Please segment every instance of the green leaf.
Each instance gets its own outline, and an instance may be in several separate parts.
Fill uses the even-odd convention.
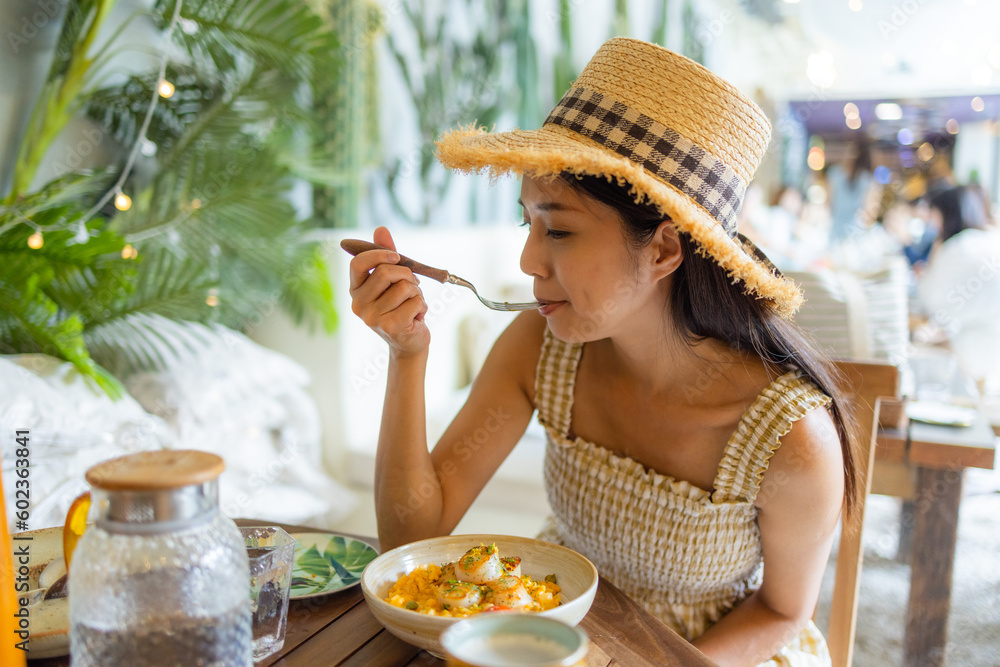
[[[92,379],[113,398],[118,398],[125,392],[116,379],[91,359],[82,336],[83,324],[77,315],[60,315],[58,305],[47,296],[43,288],[52,278],[52,271],[38,271],[32,262],[22,258],[9,264],[0,276],[0,316],[7,320],[6,327],[20,332],[24,338],[34,344],[34,350],[69,361],[84,375]]]
[[[320,554],[316,546],[312,545],[296,559],[296,566],[306,573],[314,576],[321,577],[328,580],[331,576],[331,566],[327,558]],[[311,585],[316,582],[310,582]]]
[[[217,0],[213,2],[185,3],[180,14],[191,28],[175,32],[175,39],[197,59],[212,63],[222,72],[236,71],[242,61],[233,54],[244,54],[269,67],[276,68],[297,79],[308,80],[313,68],[334,64],[338,41],[308,4],[297,0]],[[161,25],[165,25],[174,4],[172,0],[160,0],[157,4]]]
[[[347,541],[343,536],[334,536],[330,541],[325,550],[325,555],[333,567],[338,570],[342,578],[346,578],[359,575],[364,568],[375,556],[374,550],[369,546],[357,540]]]
[[[110,321],[85,332],[84,338],[94,359],[116,375],[124,377],[138,372],[163,370],[184,363],[194,363],[198,355],[218,342],[219,332],[196,322],[178,322],[158,315],[145,313],[134,313]]]

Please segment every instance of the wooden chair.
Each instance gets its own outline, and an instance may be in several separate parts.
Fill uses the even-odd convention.
[[[844,383],[842,388],[854,404],[856,417],[866,430],[861,439],[857,462],[861,475],[862,484],[858,510],[852,519],[842,518],[841,533],[836,562],[835,580],[827,636],[833,667],[850,667],[852,663],[858,605],[858,597],[863,556],[861,535],[867,498],[870,492],[876,440],[878,436],[880,397],[898,397],[900,388],[898,368],[892,365],[871,362],[849,361],[837,361],[836,365],[843,377]]]

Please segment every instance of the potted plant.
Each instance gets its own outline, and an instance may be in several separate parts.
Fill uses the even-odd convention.
[[[309,101],[315,79],[337,77],[338,43],[333,27],[305,3],[295,0],[157,0],[139,9],[102,42],[116,0],[81,0],[67,4],[51,65],[18,150],[10,188],[0,192],[0,353],[42,352],[69,361],[113,396],[122,393],[121,374],[168,363],[181,349],[198,345],[196,323],[216,323],[239,329],[281,306],[298,320],[332,330],[337,320],[321,248],[307,237],[312,222],[298,212],[290,197],[295,179],[328,180],[323,156],[315,154],[308,139],[317,122]],[[44,157],[71,120],[87,118],[84,140],[115,147],[111,161],[85,170],[64,163],[38,183]],[[127,35],[138,25],[153,33],[154,67],[118,73],[109,65],[121,64]]]

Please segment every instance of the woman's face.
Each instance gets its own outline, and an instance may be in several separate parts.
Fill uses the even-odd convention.
[[[563,341],[584,342],[602,339],[627,330],[643,311],[639,309],[653,296],[655,286],[644,260],[645,253],[630,254],[623,234],[622,220],[614,209],[583,194],[560,179],[535,179],[525,176],[522,181],[521,198],[528,235],[520,260],[521,271],[534,278],[534,297],[543,304],[539,311],[547,320],[551,332]],[[662,301],[657,307],[657,317],[662,315]]]

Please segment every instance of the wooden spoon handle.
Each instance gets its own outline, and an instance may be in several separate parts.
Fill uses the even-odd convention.
[[[442,283],[446,283],[450,275],[448,271],[428,266],[400,254],[400,259],[398,265],[408,268],[414,273],[428,277]],[[354,239],[344,239],[340,244],[343,249],[352,255],[357,255],[362,252],[379,249],[388,249],[386,248],[366,241]]]

